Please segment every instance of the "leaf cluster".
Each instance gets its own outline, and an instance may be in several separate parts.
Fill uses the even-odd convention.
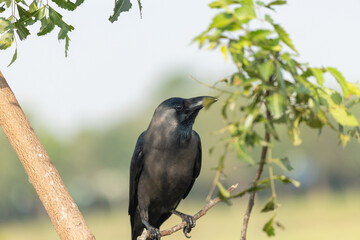
[[[284,126],[294,146],[301,145],[300,125],[304,125],[317,130],[320,134],[323,127],[328,127],[336,133],[341,144],[345,147],[350,138],[354,137],[360,140],[360,132],[358,119],[351,113],[351,107],[359,103],[360,91],[357,85],[346,81],[342,74],[334,67],[313,67],[306,63],[302,63],[297,60],[299,54],[288,34],[280,24],[275,22],[268,13],[274,11],[274,6],[286,4],[287,1],[277,0],[268,2],[248,0],[218,0],[209,4],[210,8],[216,9],[218,13],[214,16],[208,28],[193,40],[199,44],[200,48],[219,49],[226,60],[230,57],[237,70],[231,75],[217,82],[213,87],[226,97],[222,110],[222,114],[227,123],[225,128],[229,135],[226,139],[225,146],[235,150],[239,159],[244,160],[254,166],[255,162],[251,155],[251,148],[260,147],[272,148],[272,143],[262,136],[264,131],[276,140],[280,140],[277,131],[278,126]],[[292,170],[289,159],[285,157],[273,159],[270,155],[266,162],[269,166],[269,171],[272,175],[272,165],[276,165],[285,170]],[[263,212],[276,210],[276,196],[273,181],[280,177],[272,176],[270,180],[273,193],[271,199],[264,208]],[[264,231],[270,236],[274,234],[275,215],[264,227]],[[325,86],[326,81],[329,77],[335,79],[339,86],[340,92]],[[223,171],[224,159],[220,159],[221,167],[217,169]],[[294,183],[292,179],[283,177],[282,180]],[[223,88],[217,87],[219,83],[223,84]],[[226,197],[224,193],[220,191],[221,196]],[[263,189],[259,187],[256,191]]]
[[[37,35],[42,36],[52,32],[56,26],[59,30],[58,35],[58,40],[65,40],[65,55],[67,56],[70,38],[69,38],[68,33],[75,29],[74,27],[66,23],[63,19],[62,15],[50,5],[48,1],[34,0],[29,4],[29,2],[25,0],[0,0],[0,4],[4,4],[0,8],[0,12],[5,12],[7,8],[12,14],[8,17],[0,17],[0,32],[1,36],[0,41],[0,50],[4,50],[12,46],[17,37],[22,41],[26,39],[30,35],[29,26],[33,25],[39,21],[41,25]],[[76,0],[74,3],[69,0],[52,0],[52,2],[59,7],[69,11],[73,11],[85,1],[83,0]],[[17,59],[17,45],[15,51],[15,52],[9,66]]]

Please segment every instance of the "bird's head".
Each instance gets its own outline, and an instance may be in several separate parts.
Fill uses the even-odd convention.
[[[217,99],[213,97],[205,96],[197,97],[186,99],[176,97],[168,99],[163,102],[159,105],[155,111],[152,122],[155,125],[166,127],[164,126],[181,127],[186,128],[190,127],[191,128],[199,111],[204,107],[209,105],[217,101]]]

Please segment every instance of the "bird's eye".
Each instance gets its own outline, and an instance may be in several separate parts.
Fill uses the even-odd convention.
[[[183,110],[183,106],[182,105],[179,105],[175,106],[175,108],[178,112],[179,111]]]

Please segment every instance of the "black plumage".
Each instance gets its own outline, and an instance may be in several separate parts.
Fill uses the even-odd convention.
[[[157,107],[147,130],[142,133],[139,137],[132,157],[130,169],[129,213],[131,221],[132,235],[132,240],[135,240],[142,232],[145,227],[149,230],[153,239],[160,239],[160,235],[159,228],[164,221],[170,217],[173,212],[187,222],[187,227],[183,229],[186,236],[195,225],[195,221],[193,217],[176,211],[176,208],[182,199],[188,195],[196,179],[199,175],[201,167],[201,143],[199,135],[192,128],[193,124],[198,113],[205,103],[210,103],[217,100],[211,97],[197,97],[188,99],[178,98],[171,98],[163,102]]]

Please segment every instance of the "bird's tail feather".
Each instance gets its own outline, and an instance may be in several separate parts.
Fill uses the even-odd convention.
[[[137,210],[134,215],[131,215],[131,220],[132,240],[137,240],[137,237],[141,235],[145,227],[142,222],[139,214]]]

